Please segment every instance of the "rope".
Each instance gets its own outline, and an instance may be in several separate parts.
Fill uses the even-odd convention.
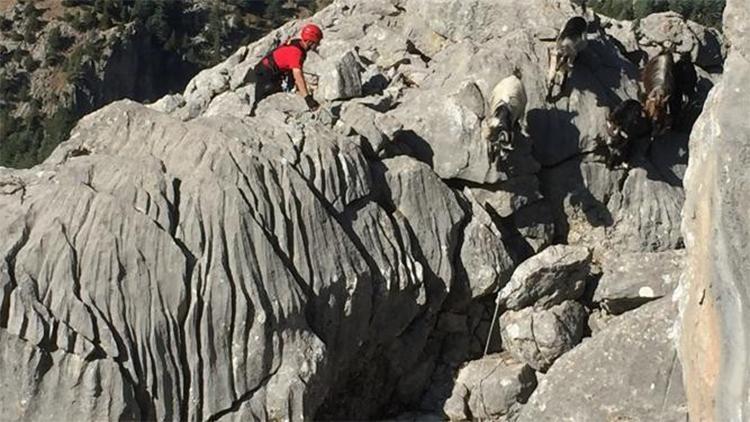
[[[488,333],[486,345],[484,351],[484,356],[486,356],[488,352],[490,344],[495,323],[497,319],[500,305],[500,293],[499,291],[495,301],[496,304]]]

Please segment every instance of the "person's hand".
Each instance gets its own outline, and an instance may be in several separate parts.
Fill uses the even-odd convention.
[[[306,103],[309,109],[309,110],[313,110],[313,111],[318,109],[320,105],[312,96],[313,95],[308,94],[308,95],[304,97]]]

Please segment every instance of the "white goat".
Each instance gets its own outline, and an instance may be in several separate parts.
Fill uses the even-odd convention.
[[[493,89],[489,100],[490,110],[488,118],[483,122],[482,137],[488,144],[488,156],[490,162],[494,162],[498,155],[504,158],[507,150],[512,150],[513,135],[514,129],[519,120],[524,117],[527,101],[526,91],[520,78],[514,74],[500,81]]]

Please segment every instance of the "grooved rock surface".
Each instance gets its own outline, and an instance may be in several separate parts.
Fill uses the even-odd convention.
[[[6,329],[0,329],[0,359],[3,363],[0,367],[0,387],[3,392],[3,398],[0,402],[1,420],[23,420],[52,421],[59,420],[63,415],[71,420],[131,420],[138,417],[138,409],[132,384],[124,380],[116,362],[111,359],[102,359],[87,361],[83,357],[60,350],[49,352],[11,334]]]
[[[3,324],[11,334],[49,351],[50,346],[81,358],[115,362],[122,375],[110,388],[134,390],[141,418],[213,420],[230,413],[244,417],[299,418],[313,414],[323,402],[332,377],[362,353],[383,343],[406,364],[392,376],[404,373],[425,342],[432,322],[454,274],[451,264],[464,214],[454,194],[428,167],[405,156],[387,161],[382,190],[391,194],[386,205],[398,211],[389,213],[367,199],[372,189],[369,167],[356,144],[315,123],[283,128],[230,118],[202,118],[185,123],[131,102],[119,102],[83,119],[70,140],[43,165],[26,172],[3,172],[2,245]],[[354,212],[379,223],[354,224]],[[349,206],[363,200],[364,208]],[[365,248],[385,243],[392,247]]]

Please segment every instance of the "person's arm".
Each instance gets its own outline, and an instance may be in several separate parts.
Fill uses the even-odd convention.
[[[292,71],[293,78],[298,91],[304,98],[308,107],[312,110],[319,108],[319,103],[313,99],[312,94],[308,90],[306,82],[301,68],[293,68]]]
[[[303,73],[302,69],[298,68],[293,68],[292,73],[293,77],[298,93],[304,97],[310,94],[308,90],[306,82]]]

